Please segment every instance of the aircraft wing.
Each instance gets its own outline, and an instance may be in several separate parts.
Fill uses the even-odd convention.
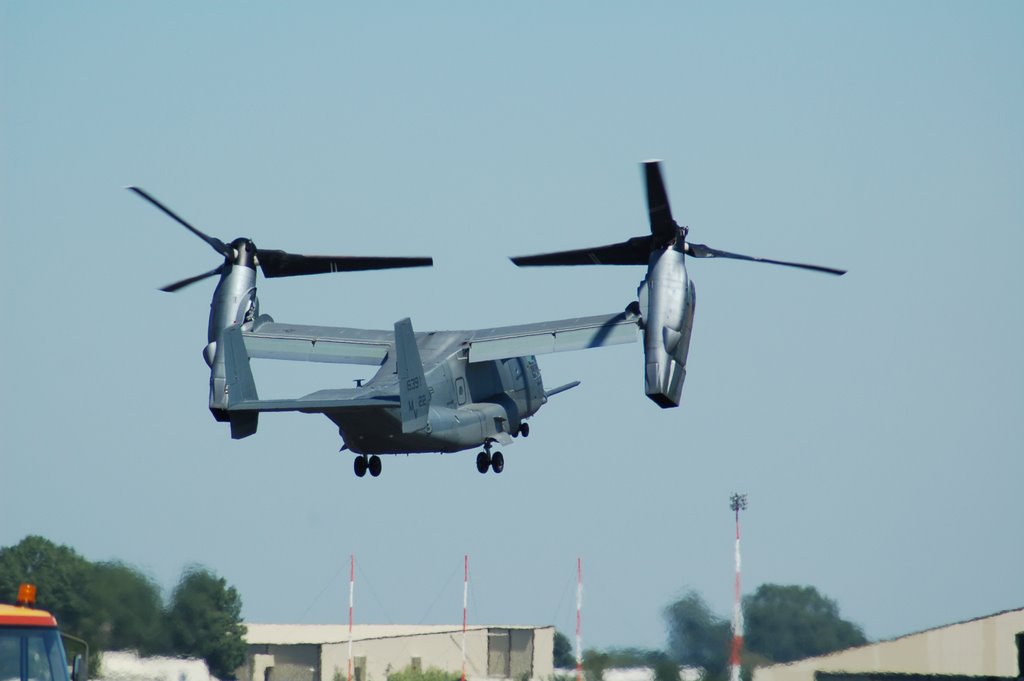
[[[275,323],[267,317],[261,317],[254,322],[252,330],[242,332],[245,347],[249,357],[256,358],[333,363],[358,364],[379,366],[384,360],[393,342],[394,334],[387,330],[370,330],[351,328]]]
[[[592,316],[471,331],[467,340],[469,347],[469,362],[476,362],[520,356],[579,350],[610,345],[634,342],[638,336],[640,317],[632,312],[624,312],[615,314]]]
[[[639,316],[630,312],[619,313],[458,332],[444,332],[454,334],[464,334],[470,362],[584,349],[633,342],[638,338]],[[276,323],[267,316],[256,319],[251,330],[241,332],[246,351],[250,358],[372,365],[381,365],[394,344],[394,333],[390,330],[378,330]],[[296,409],[291,405],[282,409]]]
[[[211,395],[224,393],[224,404],[211,402],[211,406],[231,414],[232,438],[239,439],[255,433],[258,412],[295,411],[309,413],[388,410],[400,411],[404,432],[408,421],[413,429],[426,414],[406,413],[405,405],[414,395],[403,390],[397,395],[379,392],[373,387],[321,390],[296,399],[262,400],[258,397],[249,362],[252,357],[305,361],[354,363],[380,365],[393,350],[399,367],[412,361],[419,365],[418,385],[424,383],[417,339],[407,318],[396,323],[393,331],[282,324],[275,323],[268,317],[260,317],[247,332],[235,324],[222,332],[211,379]],[[628,311],[621,313],[460,332],[440,332],[458,347],[468,348],[470,363],[521,356],[583,349],[632,342],[637,340],[640,316]],[[571,384],[550,393],[570,388]],[[435,334],[419,334],[428,338]]]

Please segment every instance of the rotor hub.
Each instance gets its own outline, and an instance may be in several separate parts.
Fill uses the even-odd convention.
[[[230,243],[230,255],[225,254],[232,264],[250,268],[254,270],[258,262],[257,257],[258,251],[253,241],[244,237],[238,237]]]

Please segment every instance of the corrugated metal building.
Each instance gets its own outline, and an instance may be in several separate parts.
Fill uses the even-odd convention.
[[[348,648],[349,634],[347,625],[281,625],[247,624],[246,640],[248,647],[245,665],[238,673],[239,681],[346,681],[348,676]],[[462,671],[462,625],[353,625],[352,638],[353,681],[386,681],[389,674],[409,667],[422,669],[437,668],[451,673],[456,679]],[[466,677],[473,680],[499,679],[548,681],[553,675],[553,650],[554,630],[552,626],[477,626],[466,628]]]
[[[926,681],[933,679],[956,681],[967,679],[991,681],[1024,678],[1024,607],[954,624],[800,661],[755,669],[752,681]]]

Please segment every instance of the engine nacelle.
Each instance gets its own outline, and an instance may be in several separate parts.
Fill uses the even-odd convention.
[[[232,245],[237,259],[222,276],[214,292],[208,326],[208,342],[203,351],[204,358],[211,369],[209,409],[218,422],[230,421],[232,438],[239,439],[257,432],[258,412],[228,412],[232,396],[230,391],[234,386],[237,399],[256,399],[256,393],[240,327],[251,322],[260,313],[256,289],[255,251],[250,241],[238,239]]]
[[[675,407],[679,405],[686,372],[685,367],[689,347],[695,304],[695,287],[686,272],[683,253],[669,247],[665,251],[653,253],[647,276],[641,283],[638,293],[643,327],[645,363],[645,392],[650,399],[663,408]]]

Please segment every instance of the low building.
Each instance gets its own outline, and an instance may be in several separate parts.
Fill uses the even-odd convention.
[[[201,659],[160,657],[140,657],[137,653],[130,651],[104,651],[101,655],[100,667],[98,681],[217,681],[210,673],[205,662]]]
[[[605,669],[602,675],[602,681],[656,681],[656,670],[651,667],[632,667],[626,668],[615,667]],[[678,669],[678,681],[700,681],[704,671],[699,668],[681,665]],[[564,670],[568,675],[571,671],[571,680],[576,681],[576,670]]]
[[[349,628],[344,625],[281,625],[247,624],[246,640],[248,647],[245,664],[238,672],[238,681],[347,681],[349,674]],[[449,673],[454,680],[461,676],[463,665],[463,630],[461,625],[369,625],[353,625],[351,637],[352,681],[386,681],[390,674],[408,668],[425,670],[435,668]],[[554,626],[468,626],[465,632],[465,672],[468,680],[496,679],[548,681],[553,675]]]
[[[1024,607],[841,651],[827,655],[755,669],[752,681],[967,681],[1007,681],[1024,678]]]

